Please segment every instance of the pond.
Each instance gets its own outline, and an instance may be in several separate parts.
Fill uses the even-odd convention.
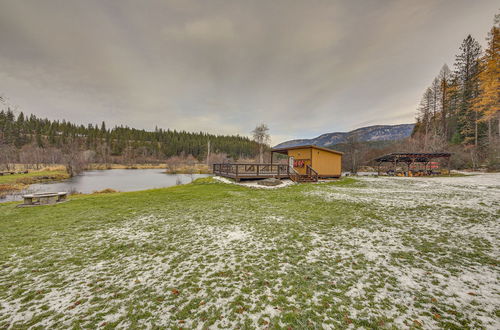
[[[82,193],[86,194],[91,193],[109,188],[122,192],[143,190],[166,187],[189,183],[198,178],[210,176],[206,174],[166,174],[164,169],[114,169],[112,170],[104,170],[86,171],[82,174],[61,182],[46,183],[40,184],[33,184],[26,190],[9,195],[0,200],[0,202],[17,201],[22,200],[22,195],[27,193],[46,192],[54,192],[65,191],[71,193]]]

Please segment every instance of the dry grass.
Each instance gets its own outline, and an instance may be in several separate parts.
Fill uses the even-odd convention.
[[[120,191],[118,191],[110,188],[106,188],[106,189],[98,191],[95,191],[92,193],[97,194],[103,194],[116,193]]]
[[[16,179],[16,183],[23,185],[28,185],[43,182],[54,181],[58,181],[63,180],[68,178],[68,175],[65,173],[53,173],[55,174],[45,175],[29,176]]]
[[[185,164],[187,165],[181,165],[177,166],[173,169],[169,168],[166,169],[166,173],[171,174],[207,174],[211,173],[210,167],[205,164],[199,164],[189,165]]]
[[[21,190],[25,187],[24,186],[17,184],[0,184],[0,198],[4,198],[7,195],[13,192]]]
[[[98,170],[119,169],[161,169],[165,168],[165,164],[134,164],[130,165],[118,164],[102,164],[92,163],[94,164],[89,164],[86,169],[89,170]]]

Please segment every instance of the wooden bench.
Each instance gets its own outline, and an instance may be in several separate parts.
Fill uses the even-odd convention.
[[[67,196],[68,192],[57,192],[55,193],[37,193],[24,195],[22,196],[24,200],[23,206],[34,205],[41,205],[54,204],[60,202],[66,201]]]

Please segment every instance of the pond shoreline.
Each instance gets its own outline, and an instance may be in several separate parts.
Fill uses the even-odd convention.
[[[0,184],[0,203],[12,201],[20,201],[23,194],[31,193],[64,191],[72,194],[76,193],[89,194],[97,192],[113,190],[117,192],[136,191],[173,186],[189,183],[198,178],[208,176],[208,174],[201,174],[197,173],[189,174],[170,174],[165,172],[164,169],[110,169],[108,170],[97,170],[85,171],[81,174],[70,178],[67,174],[59,172],[35,172],[11,178],[8,183]],[[7,181],[4,177],[4,182]]]
[[[14,194],[27,189],[33,184],[58,182],[66,180],[70,178],[68,174],[62,171],[56,170],[50,171],[36,171],[25,173],[21,173],[9,175],[4,176],[0,177],[0,203],[5,196]]]

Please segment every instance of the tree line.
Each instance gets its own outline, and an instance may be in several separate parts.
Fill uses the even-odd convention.
[[[420,151],[441,151],[445,149],[451,149],[460,154],[467,154],[469,158],[469,165],[474,168],[482,164],[494,169],[500,169],[500,156],[499,152],[500,140],[500,15],[496,15],[493,26],[488,34],[486,49],[483,51],[479,43],[470,34],[464,39],[460,47],[452,69],[445,64],[430,86],[425,90],[418,108],[417,121],[412,137],[418,141]]]
[[[217,135],[200,132],[196,133],[158,128],[153,131],[149,131],[131,128],[126,126],[116,126],[109,129],[103,121],[100,125],[95,124],[79,125],[63,120],[52,120],[39,118],[32,114],[28,116],[21,112],[17,115],[7,106],[0,111],[0,164],[25,163],[40,163],[45,164],[64,163],[73,158],[84,158],[96,163],[120,163],[124,164],[157,163],[165,161],[168,157],[183,155],[190,155],[199,161],[205,160],[208,153],[208,144],[212,154],[223,154],[233,159],[256,157],[259,152],[259,143],[242,136]]]

